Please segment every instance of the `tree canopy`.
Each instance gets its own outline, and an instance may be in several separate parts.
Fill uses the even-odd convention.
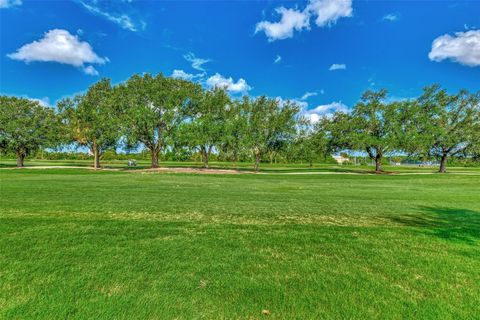
[[[4,96],[0,96],[0,148],[4,151],[15,153],[18,167],[23,167],[25,157],[40,148],[45,148],[55,146],[62,141],[62,125],[52,108],[42,106],[38,102],[23,98]]]
[[[291,141],[296,131],[297,116],[300,109],[295,103],[288,101],[281,105],[279,100],[262,96],[255,99],[245,97],[243,101],[243,107],[246,118],[246,124],[245,128],[247,133],[245,140],[245,146],[253,153],[255,164],[255,171],[258,171],[262,156],[282,144]]]
[[[351,114],[337,113],[330,119],[324,119],[325,125],[323,126],[329,134],[331,139],[331,147],[338,150],[346,149],[355,150],[361,150],[367,153],[370,158],[375,161],[375,171],[382,171],[382,157],[389,151],[394,150],[397,146],[394,138],[392,125],[394,121],[396,114],[393,109],[395,105],[384,103],[388,93],[386,90],[374,91],[367,90],[362,96],[360,102],[355,105]]]
[[[65,124],[70,128],[70,135],[72,140],[79,145],[88,147],[89,151],[94,155],[94,168],[100,168],[100,157],[105,150],[116,146],[121,136],[121,123],[120,110],[109,79],[103,79],[90,87],[85,94],[76,95],[73,99],[67,98],[59,102],[58,107]]]
[[[229,114],[229,109],[232,108],[231,101],[225,89],[221,88],[213,88],[213,89],[198,92],[192,99],[191,107],[187,110],[188,120],[183,124],[181,132],[182,138],[185,145],[198,150],[201,154],[204,167],[208,168],[208,163],[210,155],[214,148],[220,149],[223,142],[227,139],[226,135],[228,134],[227,126],[228,124],[227,117]]]
[[[176,154],[175,159],[201,158],[204,166],[208,168],[211,158],[232,161],[252,161],[257,172],[262,161],[274,161],[305,162],[311,165],[316,161],[324,161],[333,153],[366,154],[375,164],[375,172],[381,172],[385,157],[413,157],[440,160],[439,172],[445,172],[450,158],[480,159],[480,93],[470,93],[464,90],[453,94],[437,85],[426,87],[417,99],[395,100],[388,97],[386,90],[366,90],[351,110],[321,116],[318,122],[307,121],[304,112],[296,102],[266,97],[240,97],[229,94],[226,88],[218,87],[207,89],[191,81],[146,73],[142,75],[135,74],[122,83],[113,86],[109,79],[102,79],[88,88],[86,92],[61,100],[56,109],[43,107],[36,102],[21,98],[1,96],[0,123],[0,145],[2,152],[15,153],[19,165],[23,165],[23,159],[36,150],[70,143],[87,148],[94,158],[94,167],[99,168],[101,159],[106,152],[114,153],[116,149],[133,150],[147,149],[151,159],[151,167],[158,167],[160,159],[168,154]]]
[[[123,84],[118,87],[119,101],[124,113],[124,131],[128,148],[136,147],[140,142],[151,152],[151,163],[152,167],[158,167],[159,163],[159,155],[161,151],[165,149],[169,139],[173,139],[174,132],[183,121],[187,113],[186,109],[193,97],[201,91],[199,86],[187,81],[179,79],[168,78],[160,74],[155,77],[147,73],[142,76],[138,75],[134,75]]]
[[[477,143],[480,118],[480,98],[479,94],[471,94],[464,90],[454,95],[448,94],[446,90],[437,85],[424,88],[424,93],[419,97],[418,102],[421,106],[416,117],[420,119],[416,134],[422,137],[423,143],[418,143],[422,147],[424,153],[440,158],[440,165],[439,172],[446,172],[446,166],[448,157],[454,156],[474,147]]]

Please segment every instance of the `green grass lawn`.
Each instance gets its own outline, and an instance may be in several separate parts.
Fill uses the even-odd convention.
[[[480,177],[473,175],[213,175],[94,171],[78,169],[33,170],[0,170],[0,319],[175,319],[364,319],[368,318],[389,319],[478,319],[480,310]]]

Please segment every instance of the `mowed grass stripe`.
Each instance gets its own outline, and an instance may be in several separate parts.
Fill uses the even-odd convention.
[[[0,318],[80,319],[97,318],[177,319],[262,318],[261,309],[269,309],[271,318],[305,319],[322,318],[475,318],[480,312],[476,301],[480,299],[480,184],[477,177],[446,175],[421,176],[319,175],[313,176],[154,174],[102,172],[69,169],[65,170],[28,170],[1,173],[0,236]]]

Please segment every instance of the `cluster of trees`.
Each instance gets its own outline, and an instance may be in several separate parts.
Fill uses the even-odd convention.
[[[402,152],[411,155],[423,155],[436,158],[440,160],[439,172],[445,173],[448,157],[460,155],[478,157],[480,141],[480,93],[472,94],[464,90],[456,94],[451,95],[437,85],[424,88],[420,97],[406,101],[395,101],[387,103],[387,90],[381,90],[376,92],[368,91],[362,95],[360,102],[356,104],[351,113],[337,113],[330,119],[325,119],[320,123],[318,131],[326,134],[329,140],[330,146],[335,149],[364,150],[376,165],[376,171],[382,171],[382,159],[387,154]]]
[[[302,117],[300,107],[292,101],[283,101],[266,97],[232,99],[223,88],[204,89],[198,83],[157,75],[134,75],[123,83],[113,86],[109,79],[103,79],[93,85],[83,94],[61,100],[55,110],[28,99],[4,96],[0,97],[0,149],[4,152],[15,152],[17,159],[17,165],[21,167],[26,156],[40,149],[51,148],[72,144],[87,147],[94,156],[94,167],[99,168],[102,155],[121,146],[128,151],[143,147],[149,150],[152,167],[158,167],[160,156],[168,152],[183,150],[200,154],[206,168],[212,155],[234,162],[248,158],[252,160],[257,171],[262,160],[275,158],[279,154],[289,162],[302,161],[311,163],[334,152],[349,150],[366,152],[376,164],[376,171],[381,171],[383,157],[388,154],[424,155],[441,159],[440,172],[445,172],[448,157],[459,155],[479,156],[480,152],[480,95],[462,91],[452,96],[438,86],[427,87],[418,99],[388,102],[386,90],[366,91],[350,113],[338,112],[313,124]]]

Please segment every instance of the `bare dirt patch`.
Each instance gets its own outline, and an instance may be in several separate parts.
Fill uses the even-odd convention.
[[[232,174],[253,173],[248,171],[243,171],[232,169],[218,169],[196,168],[192,168],[172,167],[161,167],[157,168],[153,168],[137,170],[131,170],[131,172],[141,172],[150,173],[161,172],[184,173],[188,173],[209,174]]]

